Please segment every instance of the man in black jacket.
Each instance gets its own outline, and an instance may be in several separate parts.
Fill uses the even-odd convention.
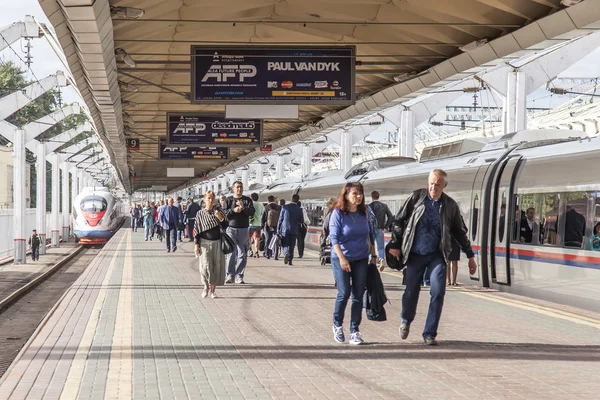
[[[226,283],[233,283],[235,278],[235,283],[241,284],[245,283],[243,279],[247,260],[247,256],[249,248],[249,238],[248,234],[249,228],[249,218],[254,215],[255,211],[252,199],[243,195],[243,183],[237,180],[232,186],[232,190],[234,194],[226,199],[226,212],[229,225],[227,229],[227,233],[233,240],[236,245],[235,251],[227,255],[227,261],[228,269]]]
[[[200,209],[200,206],[191,199],[190,197],[184,213],[186,217],[188,233],[189,241],[192,242],[194,241],[194,237],[193,230],[195,222],[196,215]]]
[[[369,205],[369,207],[373,212],[377,225],[377,229],[374,233],[380,267],[384,266],[385,255],[384,246],[385,246],[384,239],[384,233],[390,230],[394,217],[391,211],[387,205],[379,201],[380,195],[378,191],[373,191],[371,194],[372,201]]]
[[[453,199],[442,192],[447,184],[447,174],[443,170],[435,169],[430,174],[428,180],[428,188],[415,191],[406,201],[398,213],[392,225],[392,238],[389,252],[407,265],[405,278],[406,286],[403,294],[400,333],[402,339],[406,339],[409,333],[410,325],[415,317],[419,294],[425,272],[429,271],[431,282],[429,310],[423,335],[425,345],[437,345],[436,336],[443,306],[448,259],[452,249],[452,242],[454,238],[469,259],[469,270],[472,275],[476,272],[477,267],[465,227],[462,221],[459,207]]]

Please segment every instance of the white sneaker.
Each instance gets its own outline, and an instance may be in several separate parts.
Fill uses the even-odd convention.
[[[360,345],[364,343],[364,341],[361,337],[361,335],[359,331],[356,331],[352,333],[350,338],[349,343],[353,345]]]
[[[206,298],[208,296],[209,290],[208,288],[204,288],[202,294],[202,298]]]
[[[212,291],[214,292],[211,292],[211,298],[217,298],[216,292]]]

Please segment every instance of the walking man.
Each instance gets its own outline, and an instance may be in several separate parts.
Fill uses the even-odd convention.
[[[284,253],[284,263],[292,266],[294,251],[297,241],[301,224],[303,223],[303,212],[297,204],[299,200],[299,194],[294,194],[290,203],[287,204],[282,207],[277,230],[282,234],[282,245]]]
[[[249,227],[249,219],[255,212],[252,199],[243,195],[243,184],[239,181],[235,181],[232,187],[234,195],[226,198],[226,211],[229,224],[227,232],[236,245],[233,253],[228,254],[226,262],[228,267],[226,283],[233,283],[244,284],[244,274],[247,261],[249,246],[249,239],[248,235]]]
[[[140,214],[140,210],[137,205],[138,204],[134,204],[130,211],[131,221],[131,227],[133,232],[137,232],[137,230],[138,222],[141,216]]]
[[[187,220],[187,229],[189,240],[189,242],[193,242],[194,240],[193,230],[195,222],[196,215],[200,209],[199,205],[192,200],[194,199],[190,197],[186,206],[185,213]]]
[[[447,184],[447,173],[440,169],[434,169],[430,174],[428,180],[428,188],[416,190],[405,202],[393,222],[392,227],[391,254],[407,266],[405,278],[406,287],[402,300],[402,305],[400,333],[402,340],[409,336],[410,325],[415,317],[420,290],[424,275],[428,270],[431,281],[429,310],[423,334],[425,345],[437,345],[436,337],[443,306],[446,284],[446,268],[452,248],[452,240],[455,239],[469,260],[468,264],[470,274],[475,274],[477,267],[473,252],[457,203],[443,192]],[[405,226],[412,229],[405,230]]]
[[[159,219],[165,233],[166,238],[167,252],[175,252],[177,249],[177,235],[178,225],[182,223],[182,213],[180,207],[175,207],[173,198],[169,198],[167,205],[160,208]]]
[[[264,227],[265,237],[265,257],[269,259],[274,256],[276,261],[278,258],[277,252],[274,253],[270,245],[274,235],[276,234],[277,227],[281,211],[281,207],[275,202],[275,197],[271,195],[267,198],[268,204],[264,207],[261,219],[262,226]]]
[[[31,248],[31,252],[32,260],[35,261],[39,259],[39,249],[41,242],[40,236],[37,234],[36,229],[33,229],[33,233],[29,240],[29,244]]]
[[[380,195],[378,191],[373,191],[371,194],[372,201],[369,206],[375,216],[376,224],[376,228],[374,234],[378,257],[379,265],[380,269],[384,267],[385,260],[384,241],[384,233],[390,230],[394,217],[391,211],[387,205],[379,201]]]

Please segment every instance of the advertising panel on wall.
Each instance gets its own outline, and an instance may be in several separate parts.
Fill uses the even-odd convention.
[[[191,102],[201,104],[291,104],[350,105],[355,102],[355,46],[324,47],[268,46],[192,46],[191,91]]]
[[[167,143],[171,145],[221,146],[252,147],[257,147],[261,145],[262,141],[262,132],[263,124],[261,119],[228,119],[222,116],[213,116],[196,113],[167,113]]]
[[[167,144],[166,137],[159,137],[159,160],[229,160],[229,148],[227,147],[190,146],[186,145],[171,145]]]

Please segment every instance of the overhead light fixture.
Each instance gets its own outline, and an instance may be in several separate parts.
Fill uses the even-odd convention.
[[[137,8],[129,7],[110,7],[111,15],[114,18],[118,18],[139,19],[145,14],[145,10]]]
[[[488,43],[488,39],[486,38],[482,38],[484,39],[477,40],[460,47],[459,48],[460,51],[467,52],[472,51]]]
[[[128,127],[125,127],[123,132],[125,136],[135,136],[139,135],[135,131]]]
[[[137,92],[139,89],[139,87],[133,84],[121,81],[118,81],[119,86],[122,91],[131,92]]]
[[[398,75],[393,78],[397,83],[401,83],[406,81],[412,78],[417,75],[417,72],[415,71],[411,72],[403,73],[399,75]]]
[[[575,5],[581,2],[583,0],[561,0],[560,4],[566,7],[570,7]]]
[[[115,49],[115,54],[117,58],[118,58],[126,64],[131,67],[136,67],[136,63],[135,62],[124,49],[120,48],[116,48],[118,49]]]
[[[131,116],[131,115],[125,112],[123,112],[123,120],[128,123],[132,125],[135,125],[135,122]]]
[[[132,101],[124,100],[122,102],[122,107],[132,108],[136,108],[140,105],[137,103]]]

